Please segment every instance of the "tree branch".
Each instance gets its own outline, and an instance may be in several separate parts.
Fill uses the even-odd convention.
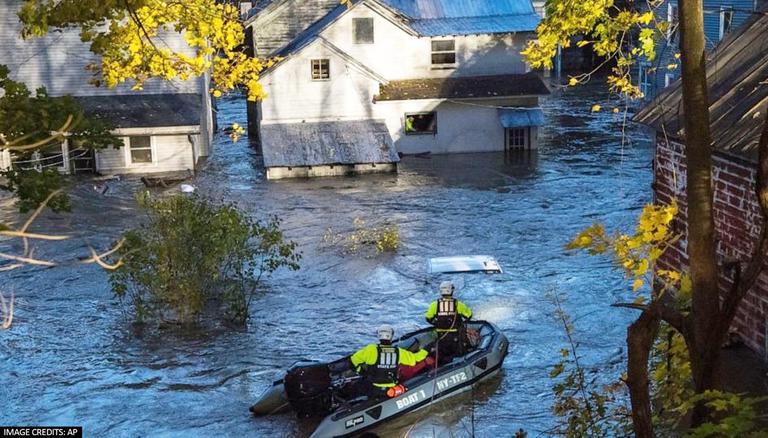
[[[688,322],[686,317],[683,313],[676,309],[668,302],[663,302],[653,301],[648,304],[626,303],[616,303],[611,305],[612,307],[633,309],[651,313],[654,317],[664,321],[685,336],[688,332]]]

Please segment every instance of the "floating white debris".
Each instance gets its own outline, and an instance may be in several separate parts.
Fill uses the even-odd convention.
[[[471,273],[475,272],[494,273],[502,273],[502,269],[498,263],[493,257],[485,255],[471,255],[469,256],[463,256],[441,257],[433,258],[429,259],[428,268],[428,272],[433,274],[438,273]]]
[[[184,193],[193,193],[196,191],[196,187],[192,185],[188,184],[181,184],[180,187],[181,192]]]

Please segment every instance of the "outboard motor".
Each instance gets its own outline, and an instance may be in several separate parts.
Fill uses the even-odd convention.
[[[299,417],[303,418],[326,415],[331,411],[331,377],[328,365],[311,362],[305,362],[296,364],[288,370],[284,379],[285,392],[291,405]]]

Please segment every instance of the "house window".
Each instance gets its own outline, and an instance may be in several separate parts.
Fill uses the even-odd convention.
[[[672,73],[665,73],[665,87],[668,87],[671,83],[675,81],[675,75]]]
[[[652,86],[651,71],[652,67],[648,65],[639,65],[639,87],[644,96],[649,96],[652,90]]]
[[[436,112],[429,112],[427,113],[419,113],[405,114],[405,132],[407,135],[430,134],[437,134],[437,121]]]
[[[431,62],[433,66],[442,67],[450,67],[456,65],[456,59],[455,40],[431,40]]]
[[[140,163],[152,163],[153,161],[151,142],[151,136],[131,136],[128,143],[130,154],[131,164]]]
[[[722,40],[724,36],[728,34],[731,30],[733,22],[733,16],[734,12],[732,8],[728,7],[721,7],[720,14],[720,22],[719,39]]]
[[[678,6],[668,2],[667,20],[669,27],[667,31],[667,38],[669,42],[673,41],[676,37],[679,26],[679,13]]]
[[[519,128],[506,128],[506,149],[524,149],[528,148],[530,143],[529,140],[530,127],[523,127]]]
[[[373,18],[354,18],[353,21],[354,43],[359,44],[370,44],[374,43],[374,25]]]
[[[330,78],[329,59],[312,59],[311,62],[311,72],[313,80],[327,80]]]

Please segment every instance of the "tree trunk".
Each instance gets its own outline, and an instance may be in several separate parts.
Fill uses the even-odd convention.
[[[651,350],[659,325],[659,319],[648,310],[644,310],[636,321],[628,327],[627,336],[628,355],[627,378],[627,385],[629,389],[632,408],[632,417],[635,435],[639,438],[650,438],[654,437],[652,420],[648,368],[648,363]]]
[[[720,309],[719,304],[718,270],[715,257],[712,180],[712,153],[708,96],[705,63],[705,45],[702,0],[679,0],[680,17],[684,128],[687,163],[688,251],[693,294],[692,301],[692,331],[688,336],[692,373],[696,391],[700,392],[717,387],[716,370],[719,362],[721,334],[717,332]],[[694,412],[693,426],[700,424],[706,418],[706,410],[700,405]]]

